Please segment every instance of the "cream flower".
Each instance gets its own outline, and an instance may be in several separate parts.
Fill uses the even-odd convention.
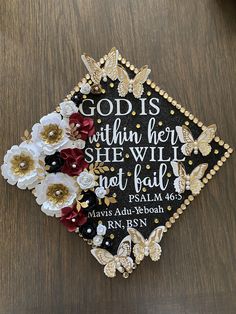
[[[97,187],[95,190],[95,193],[97,197],[101,199],[104,198],[107,193],[107,192],[104,187],[100,186],[101,187]]]
[[[40,123],[35,124],[32,129],[32,141],[41,148],[46,155],[50,155],[54,154],[58,150],[63,149],[63,146],[66,145],[69,139],[66,133],[66,129],[68,126],[68,121],[61,119],[61,114],[54,112],[47,115],[40,119]]]
[[[102,236],[104,236],[105,235],[107,230],[106,226],[102,224],[98,224],[97,229],[97,235]]]
[[[93,237],[93,245],[97,247],[101,246],[101,245],[103,241],[103,236],[99,235],[97,235]]]
[[[47,175],[45,179],[39,184],[35,187],[35,191],[36,201],[39,205],[42,205],[41,208],[42,211],[49,216],[53,216],[60,217],[61,215],[61,208],[66,207],[72,205],[76,197],[77,190],[76,181],[71,177],[66,174],[62,173],[52,173]]]
[[[80,88],[80,92],[83,94],[88,95],[90,92],[91,91],[91,87],[88,83],[84,83]]]
[[[73,101],[66,101],[61,103],[60,102],[59,108],[60,106],[60,112],[63,117],[70,118],[68,117],[74,113],[78,112],[78,109]]]
[[[82,190],[89,189],[93,188],[97,183],[96,182],[93,174],[86,171],[82,171],[77,178],[77,182]]]
[[[38,168],[42,167],[38,164],[40,153],[37,146],[32,143],[26,144],[28,143],[24,142],[19,146],[15,145],[10,148],[7,152],[4,158],[4,163],[1,167],[3,177],[6,179],[9,184],[13,185],[17,184],[18,188],[23,189],[29,188],[30,189],[34,187],[39,181],[38,176]]]

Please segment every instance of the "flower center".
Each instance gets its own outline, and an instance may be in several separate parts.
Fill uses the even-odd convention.
[[[62,139],[63,135],[63,130],[56,124],[50,124],[44,126],[42,131],[40,134],[41,137],[43,141],[47,144],[53,144],[58,142]]]
[[[67,187],[62,184],[51,184],[53,185],[49,185],[47,189],[47,194],[48,200],[55,204],[62,204],[65,202],[69,195],[69,191]]]
[[[11,169],[14,174],[18,176],[23,176],[32,171],[35,167],[34,161],[31,156],[24,154],[26,153],[21,153],[20,155],[16,155],[12,158],[11,163]]]

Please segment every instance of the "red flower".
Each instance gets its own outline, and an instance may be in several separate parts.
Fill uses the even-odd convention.
[[[79,213],[76,208],[76,204],[72,207],[65,207],[61,209],[62,216],[61,216],[60,220],[67,229],[69,232],[73,232],[79,227],[83,225],[87,222],[87,217],[83,211],[84,210],[80,210]]]
[[[71,176],[75,176],[80,174],[84,169],[88,167],[88,163],[84,160],[84,154],[82,150],[77,148],[72,149],[70,148],[66,149],[61,150],[60,154],[61,158],[65,160],[65,161],[61,169],[62,172],[67,174]]]
[[[73,113],[69,118],[69,124],[72,125],[70,124],[74,125],[79,133],[79,138],[83,140],[85,140],[89,137],[93,135],[95,132],[94,121],[90,118],[83,117],[80,113]]]

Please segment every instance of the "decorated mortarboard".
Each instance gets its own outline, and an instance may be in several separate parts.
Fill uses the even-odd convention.
[[[126,279],[146,256],[153,261],[159,261],[162,251],[160,243],[163,236],[171,227],[208,182],[217,172],[233,151],[231,147],[218,137],[216,125],[205,126],[200,120],[188,111],[149,78],[151,70],[146,65],[138,69],[119,54],[117,48],[112,48],[110,52],[98,61],[84,54],[82,59],[89,73],[82,79],[70,94],[56,107],[55,111],[43,117],[32,128],[32,132],[25,130],[21,145],[14,145],[6,154],[1,168],[3,177],[12,185],[17,184],[18,188],[31,190],[45,215],[56,217],[69,231],[76,233],[91,246],[91,253],[103,267],[106,276],[113,277],[120,272]]]

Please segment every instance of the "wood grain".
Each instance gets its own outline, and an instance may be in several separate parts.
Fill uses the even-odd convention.
[[[218,125],[219,135],[235,148],[236,142],[235,76],[236,72],[236,8],[234,0],[131,0],[110,1],[106,0],[46,0],[1,0],[0,5],[0,57],[1,161],[6,150],[12,145],[19,142],[23,131],[37,121],[43,115],[53,110],[56,104],[66,95],[85,73],[80,56],[85,50],[98,58],[115,45],[126,58],[138,66],[148,63],[152,69],[152,78],[204,122],[208,124],[214,122]],[[128,281],[121,278],[110,280],[105,278],[101,267],[91,255],[86,244],[67,232],[57,221],[42,214],[32,195],[9,185],[1,178],[0,223],[0,314],[23,314],[120,313],[139,314],[228,313],[236,313],[236,245],[236,192],[235,156],[233,156],[163,239],[163,255],[159,263],[144,262]]]

